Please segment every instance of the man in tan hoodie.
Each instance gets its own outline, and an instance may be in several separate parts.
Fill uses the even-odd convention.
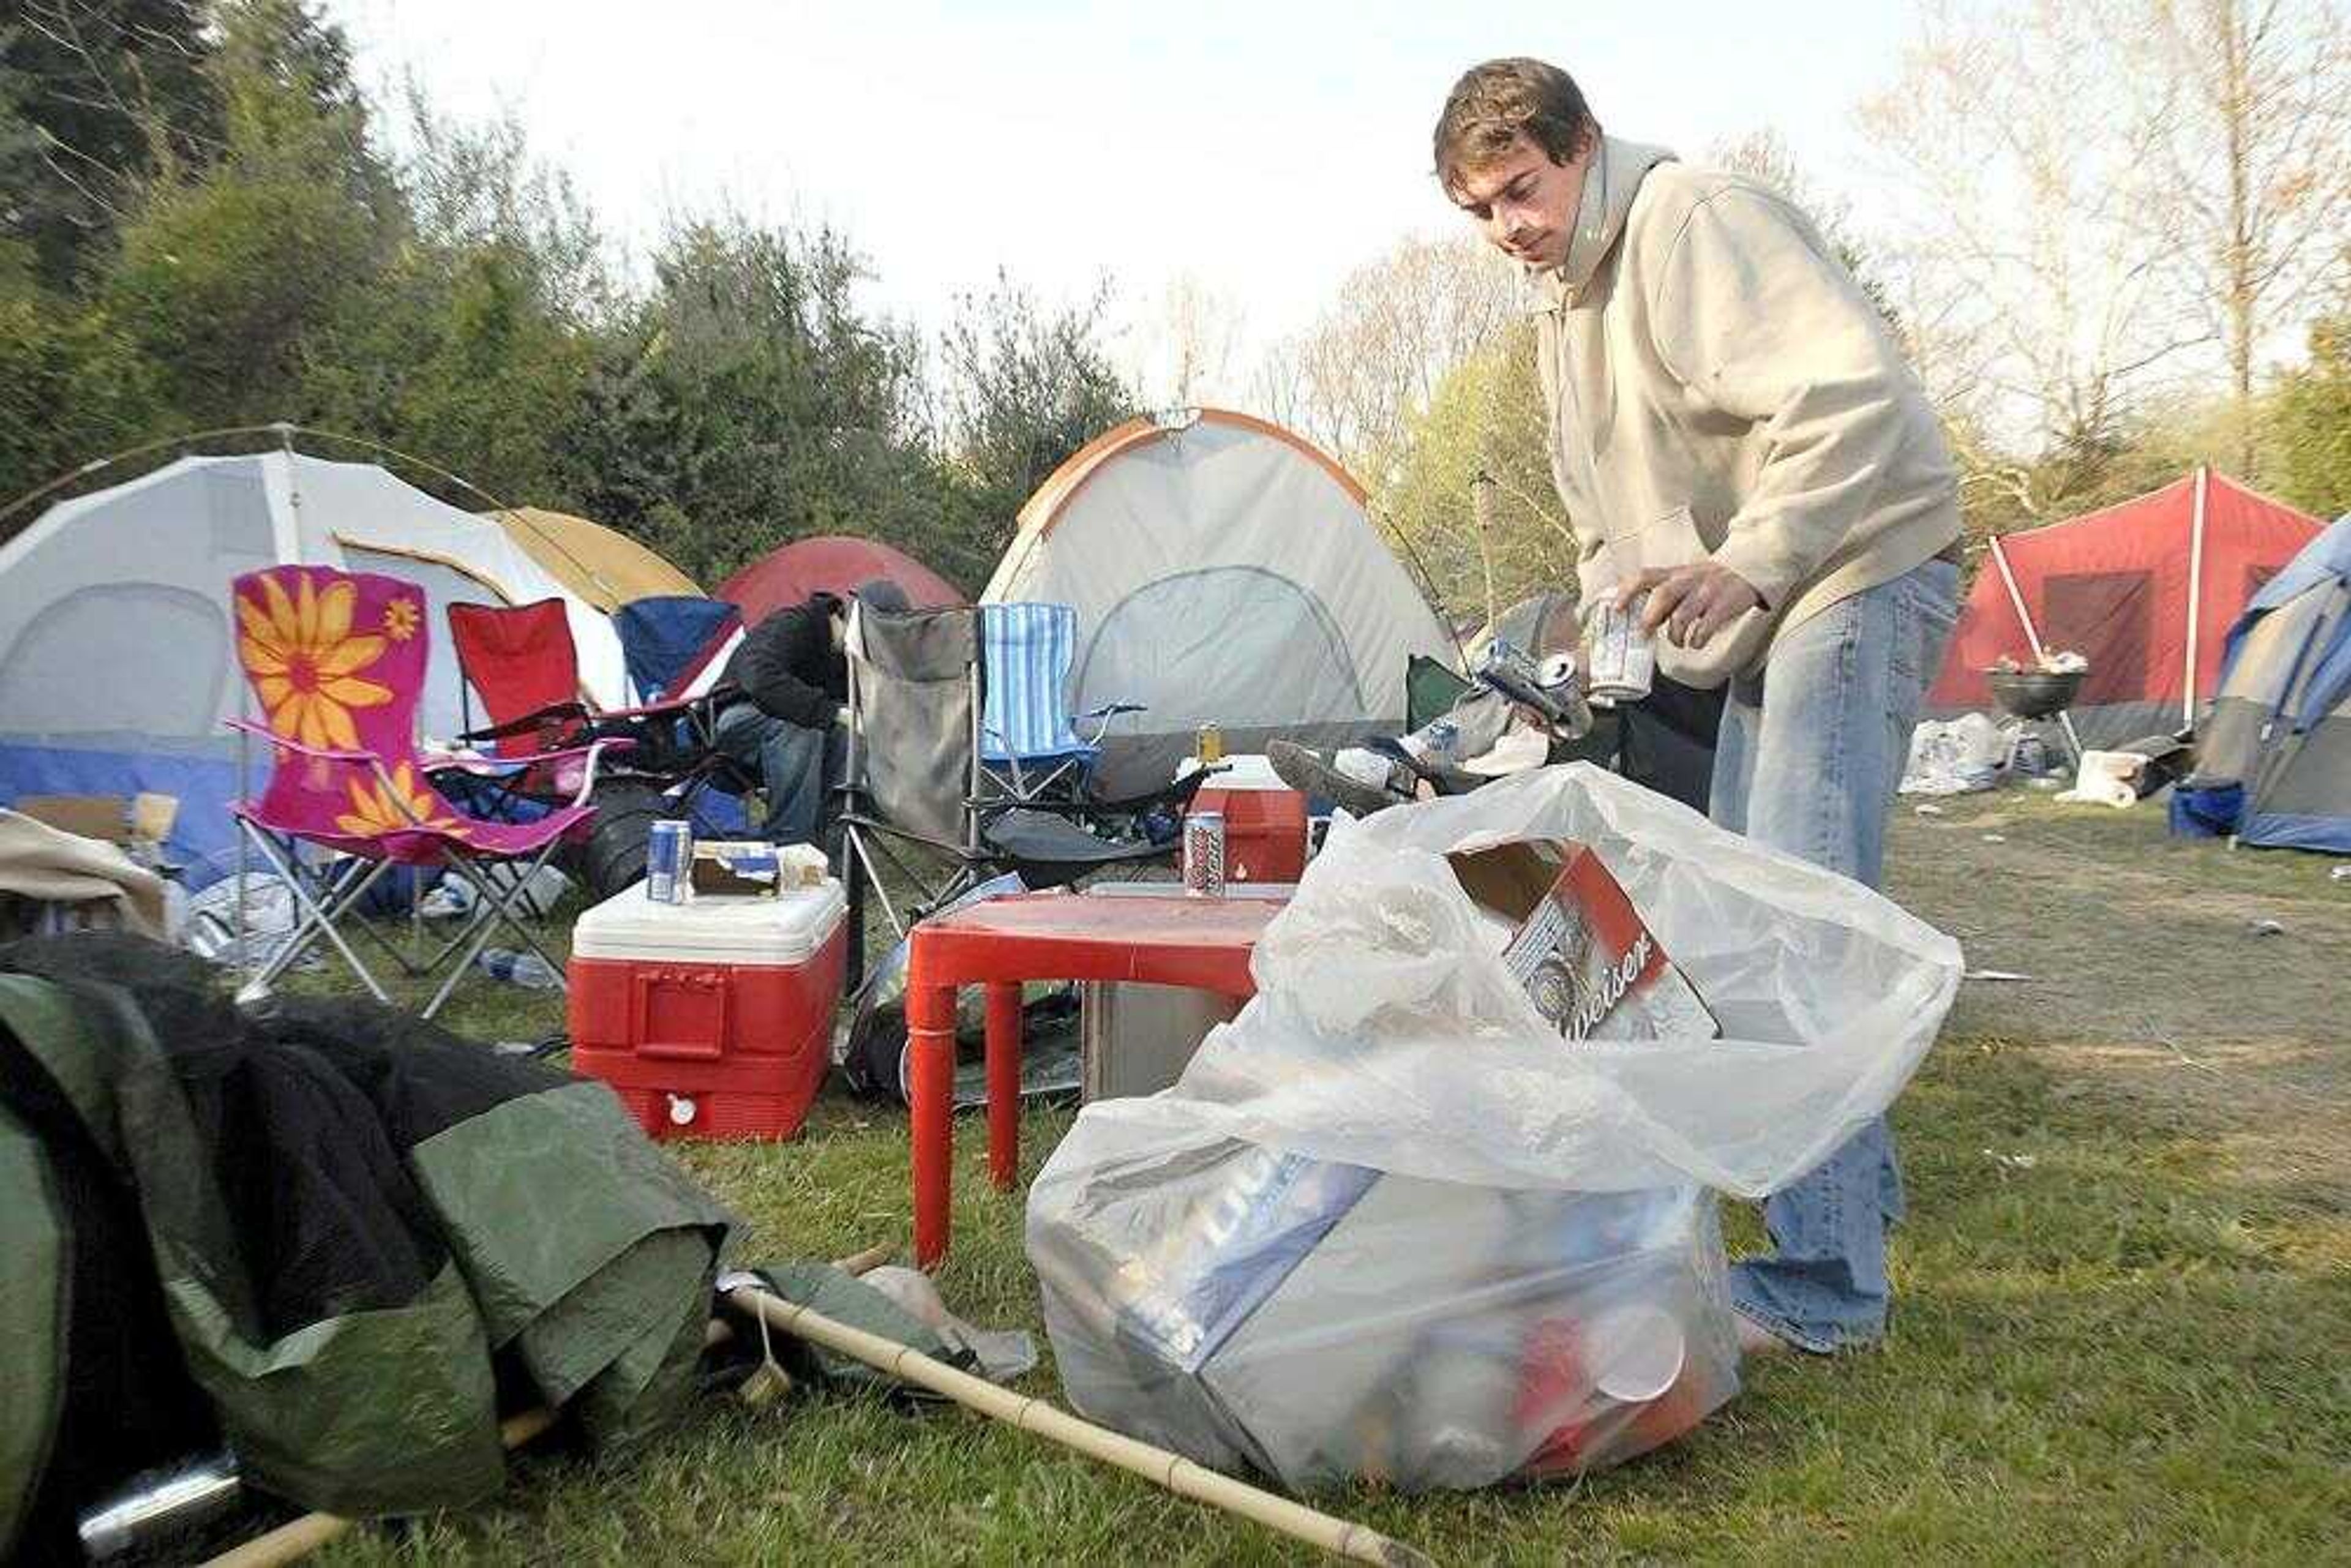
[[[1715,820],[1760,841],[1875,885],[1881,876],[1885,829],[1918,706],[1956,615],[1959,531],[1954,472],[1931,409],[1871,300],[1805,216],[1780,194],[1739,175],[1687,168],[1665,152],[1605,136],[1568,74],[1541,61],[1514,57],[1476,66],[1452,89],[1434,133],[1436,167],[1446,194],[1529,273],[1554,476],[1576,538],[1583,598],[1640,604],[1664,673],[1696,687],[1729,684],[1709,806]],[[1736,1266],[1732,1291],[1746,1345],[1828,1351],[1882,1334],[1886,1316],[1886,1229],[1902,1206],[1890,1133],[1879,1121],[1765,1207],[1773,1251]]]

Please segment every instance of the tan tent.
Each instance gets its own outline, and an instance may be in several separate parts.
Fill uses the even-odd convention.
[[[627,602],[645,597],[674,595],[702,596],[704,591],[684,573],[651,549],[629,537],[583,517],[532,507],[520,507],[488,514],[546,570],[577,596],[608,612]]]

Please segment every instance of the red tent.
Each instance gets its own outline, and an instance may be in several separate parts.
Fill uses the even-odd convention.
[[[855,538],[826,536],[791,541],[736,573],[717,589],[716,597],[739,606],[748,625],[776,610],[802,602],[814,591],[845,594],[862,583],[879,578],[899,585],[915,608],[954,607],[968,602],[963,594],[927,567],[883,543]]]
[[[2072,715],[2084,744],[2095,747],[2175,730],[2193,721],[2197,704],[2218,688],[2224,637],[2255,590],[2291,559],[2320,529],[2317,520],[2203,468],[2163,489],[2080,517],[1995,538],[1980,567],[1927,706],[1939,716],[1994,707],[1984,672],[2003,655],[2030,666],[2039,650],[2079,652],[2090,665]]]

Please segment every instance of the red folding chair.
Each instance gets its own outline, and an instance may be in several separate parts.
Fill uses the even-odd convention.
[[[415,714],[423,682],[429,637],[423,591],[397,578],[311,567],[281,567],[243,575],[234,584],[239,659],[266,720],[230,720],[232,727],[268,743],[275,762],[266,791],[233,806],[242,832],[291,888],[303,914],[295,932],[245,988],[257,995],[322,939],[331,944],[373,996],[390,1000],[338,926],[391,866],[437,867],[475,889],[474,913],[462,929],[423,961],[382,945],[413,976],[450,967],[423,1015],[436,1013],[501,925],[560,972],[513,907],[524,885],[560,844],[584,837],[595,810],[587,804],[601,752],[627,743],[607,739],[568,750],[505,757],[507,762],[531,767],[581,763],[575,799],[527,823],[487,821],[460,811],[430,782],[415,743]],[[322,873],[303,865],[305,846],[328,857]]]
[[[592,710],[581,697],[577,671],[577,655],[564,601],[552,598],[517,606],[452,603],[445,612],[461,673],[460,693],[467,737],[482,738],[503,765],[482,771],[483,780],[496,791],[501,817],[516,796],[535,800],[574,792],[578,786],[579,758],[558,768],[517,767],[511,759],[525,753],[549,754],[582,747],[595,738],[587,728]],[[479,698],[487,723],[476,732],[472,711],[474,696]]]
[[[452,603],[446,612],[453,645],[460,665],[465,728],[473,730],[472,696],[478,696],[489,727],[507,727],[527,718],[546,715],[540,734],[510,734],[490,739],[492,752],[503,756],[538,749],[567,727],[563,709],[579,698],[577,655],[564,601],[553,598],[517,606]]]

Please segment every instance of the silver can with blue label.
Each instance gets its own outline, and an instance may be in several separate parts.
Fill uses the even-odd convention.
[[[647,898],[653,903],[679,904],[684,901],[693,851],[692,826],[684,821],[663,820],[653,822],[649,832],[646,879]]]

